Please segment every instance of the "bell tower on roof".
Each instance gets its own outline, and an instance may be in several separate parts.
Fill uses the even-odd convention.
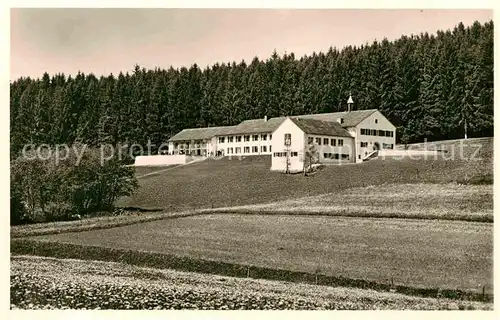
[[[353,101],[351,93],[350,94],[347,102],[348,106],[348,111],[349,113],[352,109],[352,106],[354,102]]]

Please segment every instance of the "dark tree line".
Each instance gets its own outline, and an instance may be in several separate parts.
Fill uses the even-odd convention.
[[[391,42],[386,39],[357,47],[349,46],[342,49],[331,48],[327,51],[298,58],[292,53],[280,56],[275,52],[265,61],[255,58],[250,62],[217,63],[202,70],[195,64],[189,67],[148,70],[136,65],[130,73],[97,77],[80,73],[73,77],[60,74],[51,76],[45,72],[41,79],[20,78],[10,84],[11,155],[16,155],[25,144],[56,144],[81,142],[93,145],[104,143],[136,143],[144,145],[150,140],[157,145],[184,128],[229,125],[234,125],[246,119],[312,113],[343,111],[350,91],[355,99],[355,109],[379,108],[398,128],[398,140],[413,141],[462,138],[466,122],[468,137],[493,135],[493,21],[481,25],[478,21],[469,27],[459,24],[452,30],[438,31],[436,35],[425,34],[406,36]]]

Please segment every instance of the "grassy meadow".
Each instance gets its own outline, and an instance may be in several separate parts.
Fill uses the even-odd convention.
[[[226,157],[219,160],[208,159],[202,162],[191,164],[156,174],[152,171],[148,171],[151,175],[139,179],[140,188],[134,195],[120,199],[117,203],[118,206],[175,211],[260,204],[343,191],[347,189],[390,184],[413,184],[417,183],[444,184],[452,183],[469,184],[491,184],[493,177],[493,138],[471,139],[461,148],[456,144],[448,144],[449,150],[453,149],[457,155],[461,153],[465,156],[450,159],[451,153],[441,155],[436,159],[430,156],[427,160],[406,158],[400,159],[377,159],[354,165],[327,166],[315,175],[306,177],[300,174],[290,175],[270,171],[271,160],[270,156],[254,156],[241,159]],[[143,175],[143,168],[138,175]],[[163,170],[160,166],[157,170]]]
[[[94,217],[73,221],[35,224],[11,227],[11,308],[89,308],[152,309],[156,308],[191,309],[492,309],[492,303],[477,302],[482,288],[491,297],[493,289],[493,138],[445,142],[426,145],[427,149],[448,150],[436,158],[377,159],[354,165],[327,166],[312,176],[288,175],[269,171],[271,158],[267,156],[213,159],[181,166],[135,168],[140,187],[132,196],[119,199],[122,215]],[[312,283],[322,276],[326,286],[285,282],[225,277],[221,275]],[[467,301],[437,298],[443,289],[449,296]],[[204,274],[144,268],[140,266],[199,272]],[[20,255],[26,254],[52,256],[56,259]],[[385,291],[395,287],[397,292],[374,291],[367,288]],[[87,261],[69,260],[65,258],[80,258]],[[463,157],[451,159],[453,153]]]

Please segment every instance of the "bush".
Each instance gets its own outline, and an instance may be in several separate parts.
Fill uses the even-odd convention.
[[[55,150],[46,149],[37,156],[34,152],[29,152],[11,162],[11,224],[18,224],[32,222],[71,220],[76,215],[85,215],[96,211],[111,210],[116,199],[122,196],[130,195],[138,185],[134,173],[134,169],[130,167],[125,167],[115,158],[101,162],[100,150],[94,149],[88,149],[82,145],[74,145],[72,150],[78,150],[78,154],[83,151],[80,160],[75,152],[56,154]]]

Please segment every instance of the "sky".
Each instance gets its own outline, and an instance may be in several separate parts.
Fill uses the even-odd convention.
[[[330,46],[340,48],[349,45],[360,45],[383,39],[395,40],[403,35],[418,34],[422,32],[434,33],[438,30],[451,29],[460,22],[470,26],[476,20],[482,23],[493,19],[493,10],[473,10],[467,9],[455,10],[337,9],[143,9],[136,8],[122,9],[113,8],[50,9],[15,8],[10,11],[11,24],[10,55],[10,80],[22,77],[38,78],[46,71],[50,74],[61,73],[74,75],[79,71],[99,76],[132,71],[135,64],[148,68],[188,67],[194,63],[203,68],[216,62],[249,61],[256,56],[265,61],[275,49],[279,54],[292,52],[298,57],[321,51],[326,52]]]

